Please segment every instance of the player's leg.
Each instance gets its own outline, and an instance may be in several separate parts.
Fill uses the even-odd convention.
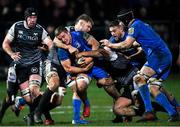
[[[178,112],[180,112],[180,104],[177,100],[173,94],[168,91],[163,87],[161,87],[160,90],[162,92],[166,95],[171,104],[175,107]]]
[[[168,121],[170,122],[174,121],[178,121],[179,120],[179,116],[178,113],[174,108],[169,101],[167,97],[164,93],[159,90],[161,85],[161,82],[157,82],[159,81],[155,78],[151,79],[153,78],[148,79],[150,80],[149,85],[150,83],[150,90],[152,94],[155,99],[168,113],[170,117]]]
[[[81,75],[78,75],[76,79],[72,80],[69,80],[68,87],[70,87],[72,89],[73,93],[73,110],[74,114],[72,124],[87,124],[88,122],[84,120],[81,120],[80,117],[81,99],[84,103],[85,100],[87,100],[87,92],[86,92],[88,85],[90,81],[90,80],[87,75],[83,74],[79,74]]]
[[[14,104],[16,94],[17,94],[19,87],[17,81],[16,67],[15,67],[16,65],[15,64],[11,64],[8,70],[7,83],[6,81],[7,85],[7,92],[6,90],[7,94],[5,98],[4,98],[0,108],[0,123],[1,123],[4,116],[5,112],[8,108],[9,106]]]
[[[145,112],[142,119],[141,119],[137,122],[146,121],[153,121],[157,119],[157,118],[154,113],[153,110],[152,103],[151,105],[150,93],[148,87],[147,81],[149,78],[150,77],[155,74],[155,72],[152,68],[145,66],[143,66],[141,70],[133,77],[134,82],[138,85],[139,88],[138,89],[139,91],[145,106]]]
[[[16,96],[18,90],[18,86],[17,83],[13,83],[8,81],[7,84],[8,86],[7,90],[7,94],[5,98],[3,99],[0,109],[0,123],[1,123],[5,113],[9,106],[13,105],[15,100],[15,96]]]
[[[42,98],[41,98],[39,103],[35,111],[34,118],[35,122],[38,123],[42,123],[42,121],[41,117],[42,113],[46,110],[47,107],[49,102],[50,102],[51,97],[56,90],[57,92],[58,87],[60,83],[60,79],[58,73],[57,74],[57,69],[55,67],[51,62],[52,61],[47,60],[46,62],[45,60],[45,71],[46,81],[48,85],[43,95],[42,94]]]

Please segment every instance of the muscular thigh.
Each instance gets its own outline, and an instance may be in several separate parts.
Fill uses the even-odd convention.
[[[55,72],[53,73],[57,73],[59,78],[60,78],[60,84],[61,86],[65,86],[66,75],[65,71],[62,66],[51,62],[52,61],[47,60],[45,63],[45,67],[43,69],[44,74],[46,81],[49,74],[50,76],[50,73]]]

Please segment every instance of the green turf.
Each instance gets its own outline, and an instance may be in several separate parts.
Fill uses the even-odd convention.
[[[171,123],[167,122],[168,116],[167,114],[163,113],[157,113],[159,120],[156,122],[138,123],[134,122],[140,117],[135,117],[131,123],[121,123],[115,124],[111,123],[111,121],[114,117],[114,116],[111,109],[112,105],[112,99],[105,93],[103,89],[98,89],[93,81],[89,87],[88,91],[88,95],[91,103],[91,116],[86,119],[92,122],[86,126],[180,126],[180,122],[173,122]],[[55,120],[55,126],[72,126],[71,122],[72,118],[72,105],[71,98],[72,94],[70,90],[68,90],[63,102],[62,106],[59,107],[51,111],[53,119]],[[4,117],[3,121],[0,125],[1,126],[24,126],[25,124],[23,120],[23,116],[27,113],[28,109],[26,106],[22,111],[19,117],[17,118],[11,110],[12,109],[8,109]],[[172,75],[165,83],[165,87],[174,94],[179,101],[180,101],[180,93],[179,95],[180,89],[180,75]],[[6,87],[5,82],[1,81],[3,82],[0,82],[0,101],[1,103],[4,95],[5,95]]]

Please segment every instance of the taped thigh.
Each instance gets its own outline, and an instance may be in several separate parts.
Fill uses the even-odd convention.
[[[42,77],[40,75],[36,74],[32,74],[31,76],[30,74],[29,82],[29,86],[40,86],[42,81]]]
[[[151,86],[156,86],[160,89],[162,86],[162,79],[159,79],[152,77],[151,78],[150,77],[148,81],[147,81],[149,89]]]
[[[28,81],[25,82],[21,84],[20,83],[20,88],[21,94],[23,97],[28,96],[30,96],[30,91]]]
[[[150,77],[139,71],[138,71],[136,75],[133,77],[133,81],[137,84],[140,85],[144,85],[144,83],[141,83],[142,77],[145,81],[146,83],[147,79],[148,81]]]
[[[46,76],[46,81],[49,85],[49,81],[51,77],[59,77],[57,72],[55,71],[50,71]]]

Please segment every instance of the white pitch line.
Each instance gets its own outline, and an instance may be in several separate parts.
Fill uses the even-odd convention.
[[[112,112],[112,106],[91,106],[91,112],[95,112],[94,109],[100,109],[95,111],[97,112]],[[54,110],[56,111],[51,111],[51,114],[72,114],[72,111],[60,111]],[[62,109],[60,110],[67,109],[73,109],[73,106],[59,106],[55,109]]]

